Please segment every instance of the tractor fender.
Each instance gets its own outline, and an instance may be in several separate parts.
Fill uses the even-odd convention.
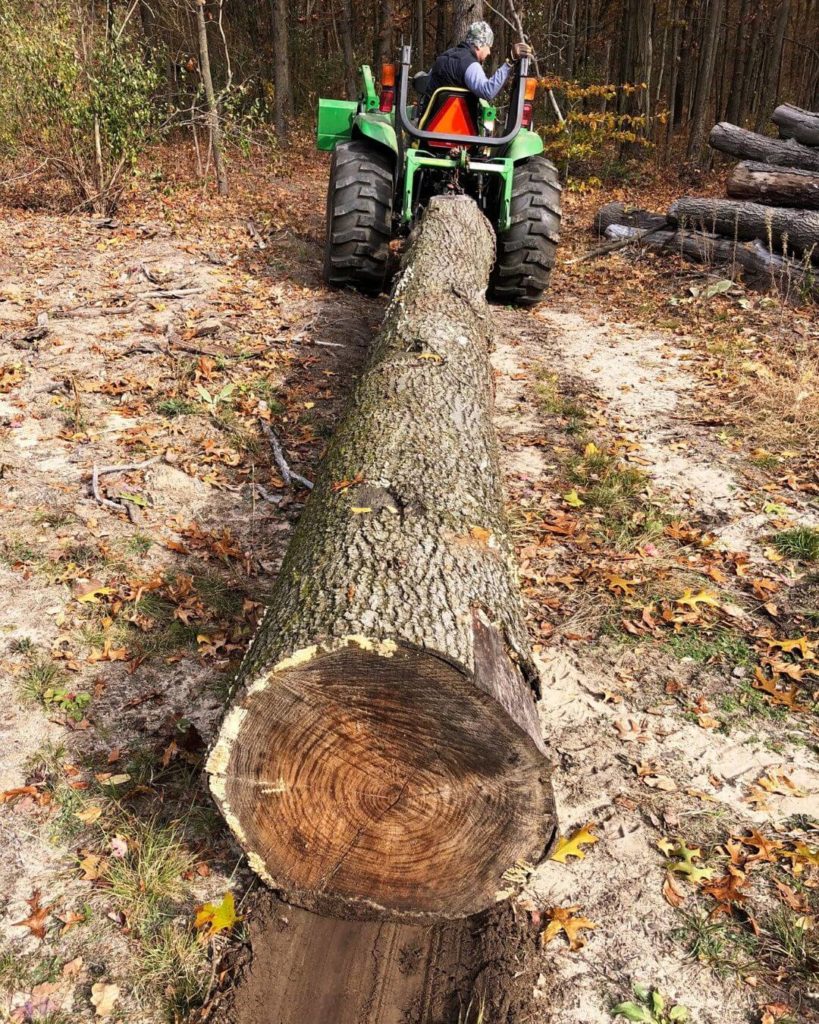
[[[386,118],[382,119],[376,115],[359,113],[354,119],[352,127],[352,139],[365,138],[388,150],[394,158],[398,155],[398,147],[395,128]]]
[[[522,129],[508,147],[505,156],[516,163],[542,153],[544,149],[542,138],[536,133],[526,129]]]

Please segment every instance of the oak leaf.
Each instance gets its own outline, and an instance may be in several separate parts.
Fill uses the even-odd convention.
[[[40,890],[34,890],[31,898],[26,900],[31,912],[27,918],[14,923],[12,927],[27,927],[30,931],[37,939],[42,940],[45,936],[45,922],[50,912],[51,907],[42,907],[40,901]]]
[[[568,937],[570,950],[577,951],[583,947],[585,943],[579,936],[580,931],[596,928],[597,924],[582,916],[573,916],[580,907],[575,906],[566,908],[554,908],[548,911],[549,923],[541,934],[541,942],[544,947],[562,931]]]
[[[815,658],[815,652],[813,643],[805,636],[799,638],[783,640],[766,640],[767,644],[770,649],[779,649],[786,653],[792,653],[797,650],[804,659],[811,660]]]
[[[595,826],[595,822],[589,822],[580,829],[569,838],[564,837],[559,840],[550,859],[565,864],[568,857],[576,857],[580,859],[585,859],[586,853],[580,848],[584,845],[588,845],[598,842],[600,838],[590,831]]]
[[[685,875],[694,884],[711,879],[713,875],[713,869],[704,867],[694,862],[702,859],[701,850],[697,848],[689,848],[684,840],[677,840],[671,848],[669,855],[675,859],[668,861],[666,867],[671,871]]]
[[[718,596],[709,591],[701,590],[695,595],[690,588],[686,588],[681,598],[676,599],[675,604],[689,607],[694,609],[699,605],[703,605],[715,607],[719,607],[719,600]]]
[[[227,891],[219,903],[208,902],[196,908],[196,915],[193,926],[198,929],[208,929],[202,932],[202,938],[207,939],[221,931],[231,928],[244,918],[236,914],[233,891]]]

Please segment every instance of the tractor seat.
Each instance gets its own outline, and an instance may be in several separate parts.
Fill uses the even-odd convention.
[[[426,144],[433,148],[451,148],[460,144],[449,141],[446,136],[461,135],[475,136],[479,135],[478,122],[479,100],[469,89],[450,87],[444,87],[436,90],[428,102],[417,126],[427,131],[442,134],[441,142],[426,140]]]

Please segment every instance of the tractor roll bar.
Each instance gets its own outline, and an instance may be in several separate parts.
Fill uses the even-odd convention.
[[[465,145],[472,144],[496,148],[508,145],[517,135],[521,126],[525,92],[523,83],[528,75],[529,57],[522,57],[519,64],[517,88],[513,92],[512,102],[517,102],[512,129],[501,137],[489,136],[445,135],[447,141]],[[441,141],[441,134],[419,128],[411,122],[406,113],[411,57],[411,46],[402,46],[399,96],[398,103],[398,116],[402,129],[413,137],[420,140]]]

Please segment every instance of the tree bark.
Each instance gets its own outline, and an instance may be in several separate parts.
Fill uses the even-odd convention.
[[[819,170],[819,150],[814,150],[791,139],[781,140],[758,134],[725,122],[714,125],[709,137],[709,144],[717,150],[743,159],[747,159],[763,163],[802,168],[808,170]]]
[[[457,44],[464,39],[469,25],[476,21],[484,19],[483,0],[455,0],[454,7],[454,15],[452,35],[452,43]]]
[[[811,146],[819,146],[819,113],[804,110],[789,104],[784,104],[777,107],[772,115],[772,119],[779,129],[780,134],[783,138],[794,139],[799,143]]]
[[[494,255],[494,235],[471,198],[434,197],[407,255],[380,334],[325,459],[282,566],[272,603],[238,675],[239,692],[208,761],[212,792],[257,872],[291,901],[336,914],[463,916],[492,905],[504,871],[520,857],[536,863],[546,851],[555,827],[552,795],[533,698],[536,677],[530,659],[503,503],[496,440],[491,420],[493,382],[488,359],[490,315],[484,296]]]
[[[395,58],[393,51],[393,35],[395,15],[395,9],[394,0],[381,0],[380,7],[380,18],[378,42],[378,69],[380,74],[380,67],[385,63],[393,62]]]
[[[207,120],[213,153],[219,195],[228,196],[228,181],[223,152],[222,138],[218,107],[214,90],[210,66],[207,30],[204,13],[204,0],[197,0],[196,9],[201,74],[207,105]]]
[[[602,236],[608,227],[614,224],[648,230],[652,230],[666,224],[667,219],[664,215],[651,212],[643,209],[630,207],[618,201],[606,204],[600,208],[594,219],[594,231],[598,236]]]
[[[742,268],[746,282],[749,286],[762,289],[776,289],[787,301],[797,304],[809,297],[819,297],[819,282],[814,271],[793,260],[786,259],[770,252],[765,243],[758,239],[751,243],[735,242],[704,233],[679,229],[675,231],[660,231],[645,235],[635,244],[645,248],[675,252],[687,258],[709,265],[719,264]],[[614,240],[627,237],[642,229],[613,225],[607,229],[606,236]]]
[[[706,120],[712,88],[716,56],[716,50],[723,7],[723,0],[710,0],[710,4],[705,32],[704,50],[697,79],[687,151],[687,159],[699,162],[702,156]]]
[[[341,38],[343,51],[345,83],[348,99],[352,100],[357,98],[356,73],[352,35],[353,14],[352,9],[352,0],[342,0]]]
[[[815,209],[819,208],[819,172],[746,161],[737,165],[728,182],[727,191],[730,197],[750,200],[776,206],[794,206]]]
[[[756,130],[761,131],[767,119],[767,113],[770,109],[769,104],[774,101],[778,93],[778,87],[781,67],[785,33],[790,11],[790,0],[778,0],[776,17],[773,28],[772,38],[769,45],[766,49],[764,78],[759,91],[759,104],[756,123]]]
[[[676,201],[669,209],[668,220],[674,225],[715,233],[732,239],[751,240],[758,238],[774,250],[787,255],[796,252],[819,256],[819,213],[789,208],[778,208],[747,202],[730,200],[686,197]]]
[[[294,110],[291,77],[288,20],[288,0],[271,0],[273,11],[274,78],[275,92],[274,117],[277,134],[281,140],[285,140],[288,132],[288,121],[293,115]]]

